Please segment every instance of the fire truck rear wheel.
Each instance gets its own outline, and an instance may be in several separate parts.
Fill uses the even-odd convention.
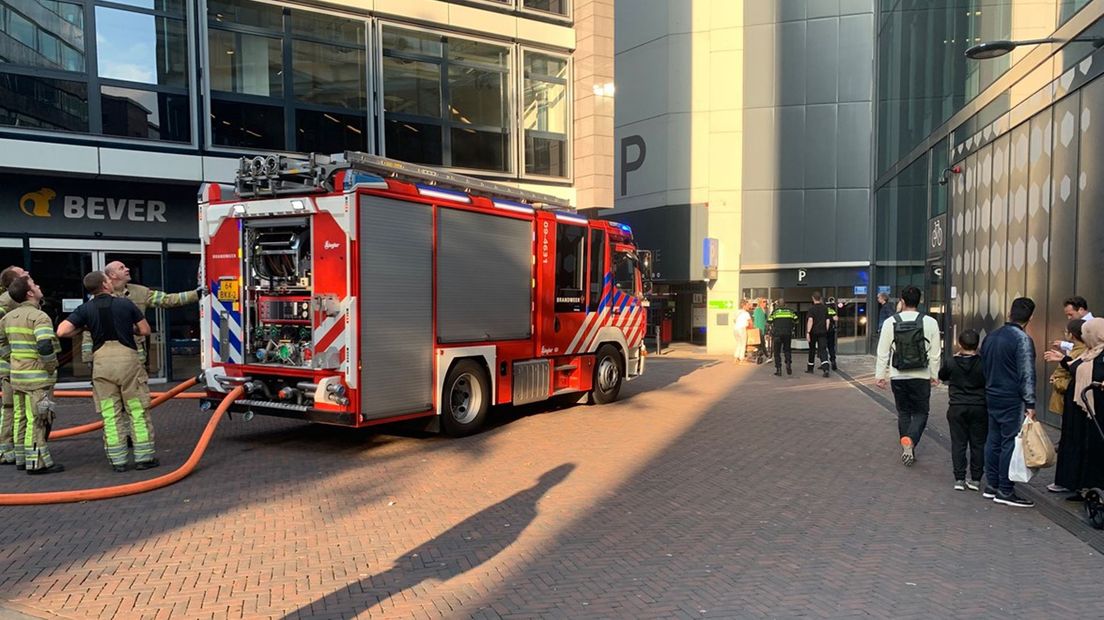
[[[604,344],[597,350],[595,372],[592,390],[590,394],[592,402],[599,404],[611,403],[617,399],[623,380],[625,372],[622,358],[617,348],[612,345]]]
[[[476,433],[484,424],[489,407],[491,395],[487,373],[481,365],[471,360],[459,360],[450,370],[445,381],[442,396],[442,423],[446,434],[457,437]]]

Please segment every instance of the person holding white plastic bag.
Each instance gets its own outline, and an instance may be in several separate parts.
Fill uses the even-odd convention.
[[[989,334],[982,344],[981,353],[986,384],[986,396],[989,424],[985,455],[986,484],[982,496],[1000,504],[1015,507],[1034,507],[1034,502],[1016,495],[1014,483],[1008,476],[1016,439],[1020,432],[1024,416],[1035,419],[1036,371],[1035,345],[1024,329],[1033,315],[1035,304],[1031,299],[1022,297],[1012,301],[1007,323]]]

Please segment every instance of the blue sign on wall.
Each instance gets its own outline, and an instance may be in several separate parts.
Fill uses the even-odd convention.
[[[891,286],[878,286],[877,289],[877,293],[889,295],[891,290]]]
[[[853,286],[853,297],[862,297],[868,294],[868,286]]]

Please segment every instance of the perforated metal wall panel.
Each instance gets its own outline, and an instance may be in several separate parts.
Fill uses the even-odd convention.
[[[360,356],[363,361],[361,380],[361,411],[369,419],[423,411],[432,408],[433,377],[432,304],[432,209],[427,206],[374,197],[362,196],[360,200],[359,246],[360,288]]]
[[[479,342],[494,340],[528,338],[531,332],[532,226],[528,221],[445,208],[438,211],[438,273],[437,318],[438,338],[441,343]]]

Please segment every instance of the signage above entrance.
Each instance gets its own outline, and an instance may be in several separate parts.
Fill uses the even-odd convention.
[[[34,235],[68,235],[166,239],[193,239],[198,237],[198,221],[196,215],[196,198],[198,186],[190,185],[128,183],[87,179],[15,175],[0,175],[0,217],[18,226],[8,227],[7,232],[22,232]]]

